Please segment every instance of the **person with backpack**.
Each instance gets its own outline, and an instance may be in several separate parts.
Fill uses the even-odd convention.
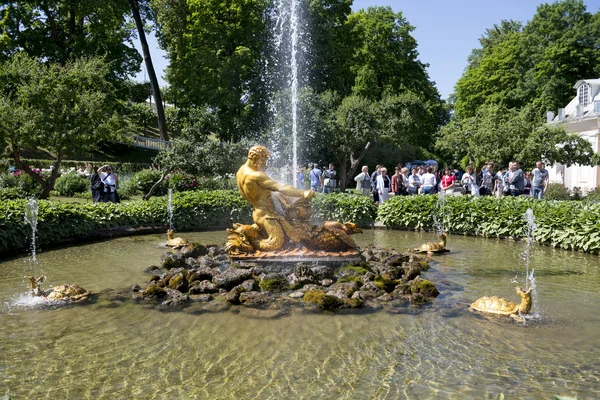
[[[104,184],[101,179],[97,171],[92,167],[92,172],[90,176],[90,183],[91,183],[90,187],[92,195],[92,200],[95,204],[101,201],[103,194]]]

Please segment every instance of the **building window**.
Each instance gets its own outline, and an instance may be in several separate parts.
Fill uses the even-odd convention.
[[[587,106],[590,102],[589,89],[589,85],[585,83],[579,87],[578,92],[578,96],[579,104],[585,106]]]

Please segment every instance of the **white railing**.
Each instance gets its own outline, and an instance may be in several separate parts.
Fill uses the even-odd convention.
[[[169,147],[171,143],[167,141],[139,136],[135,135],[137,136],[133,136],[133,141],[130,145],[137,147],[155,150],[159,151]]]

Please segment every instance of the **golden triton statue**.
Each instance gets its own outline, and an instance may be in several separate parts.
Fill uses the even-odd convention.
[[[283,250],[304,249],[310,251],[318,251],[341,252],[356,249],[356,245],[349,235],[362,231],[352,223],[327,222],[322,226],[310,225],[308,221],[311,215],[310,201],[316,194],[310,190],[301,190],[274,181],[263,171],[270,153],[264,146],[254,146],[249,150],[247,162],[240,167],[236,175],[237,184],[243,197],[251,203],[254,208],[252,216],[254,221],[253,225],[234,224],[234,229],[228,229],[228,238],[226,247],[230,254],[246,254],[258,252],[277,252]]]

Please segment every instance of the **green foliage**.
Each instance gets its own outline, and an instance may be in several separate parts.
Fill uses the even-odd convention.
[[[176,171],[168,175],[168,183],[169,187],[176,191],[180,192],[184,191],[195,190],[199,189],[199,183],[194,176],[186,174],[180,171]]]
[[[124,124],[117,114],[115,90],[108,77],[112,72],[108,64],[102,59],[79,59],[63,64],[45,64],[20,52],[0,65],[0,138],[5,141],[17,167],[26,172],[42,185],[41,199],[47,197],[54,184],[63,157],[67,154],[77,152],[89,152],[95,150],[102,141],[119,140],[119,130]],[[54,163],[55,172],[47,178],[36,175],[21,159],[21,151],[24,147],[35,150],[41,148],[56,156]]]
[[[22,189],[18,187],[6,187],[8,188],[4,188],[0,189],[0,201],[19,199],[27,198],[29,194]]]
[[[160,178],[163,173],[161,171],[154,169],[145,169],[136,173],[132,177],[120,184],[120,190],[118,191],[130,195],[147,194],[154,184],[159,181]],[[168,186],[168,180],[166,178],[156,187],[153,194],[156,196],[161,196],[167,194]]]
[[[333,194],[319,195],[313,199],[311,203],[314,217],[325,220],[344,222],[351,222],[361,226],[368,226],[373,223],[377,214],[377,207],[370,197],[351,194],[339,193],[331,193]]]
[[[157,197],[147,201],[131,202],[118,204],[110,203],[65,203],[43,200],[38,201],[38,242],[40,246],[93,236],[99,229],[133,225],[166,224],[167,218],[167,197]],[[195,191],[173,194],[174,224],[178,230],[199,230],[224,229],[232,226],[234,222],[251,223],[251,206],[237,192],[225,191],[215,191],[209,192]],[[27,200],[9,200],[0,202],[0,253],[26,249],[29,244],[30,226],[24,222],[24,214]]]
[[[86,192],[90,186],[90,180],[76,173],[67,173],[62,175],[57,179],[55,184],[54,189],[60,196],[72,196],[76,193]]]
[[[546,110],[555,110],[566,105],[573,98],[572,87],[579,79],[598,76],[600,59],[600,54],[597,50],[600,42],[600,26],[598,22],[599,14],[588,13],[582,0],[566,0],[549,4],[541,4],[532,19],[524,25],[517,21],[504,21],[485,32],[480,40],[481,48],[475,49],[469,59],[469,63],[463,75],[456,84],[456,95],[455,110],[459,118],[473,118],[482,104],[500,104],[508,108],[521,108],[528,104],[533,104],[540,117]]]
[[[567,249],[573,249],[596,254],[600,253],[600,204],[571,201],[536,200],[529,197],[506,197],[502,198],[462,196],[458,197],[446,197],[442,220],[447,232],[488,237],[505,237],[522,238],[525,234],[526,224],[523,215],[528,208],[532,209],[536,218],[537,229],[534,234],[536,242]],[[437,196],[407,196],[405,197],[395,197],[386,202],[379,208],[378,219],[388,227],[433,230],[433,216],[438,205]]]
[[[160,151],[154,161],[158,165],[164,170],[179,170],[197,177],[204,175],[212,176],[217,175],[224,175],[230,173],[235,173],[240,166],[246,161],[247,153],[252,144],[245,140],[235,143],[220,142],[208,139],[204,142],[198,142],[184,139],[174,141],[170,147],[164,150]]]
[[[549,183],[547,189],[543,194],[543,198],[547,200],[570,200],[571,198],[569,191],[563,184],[555,183]]]

